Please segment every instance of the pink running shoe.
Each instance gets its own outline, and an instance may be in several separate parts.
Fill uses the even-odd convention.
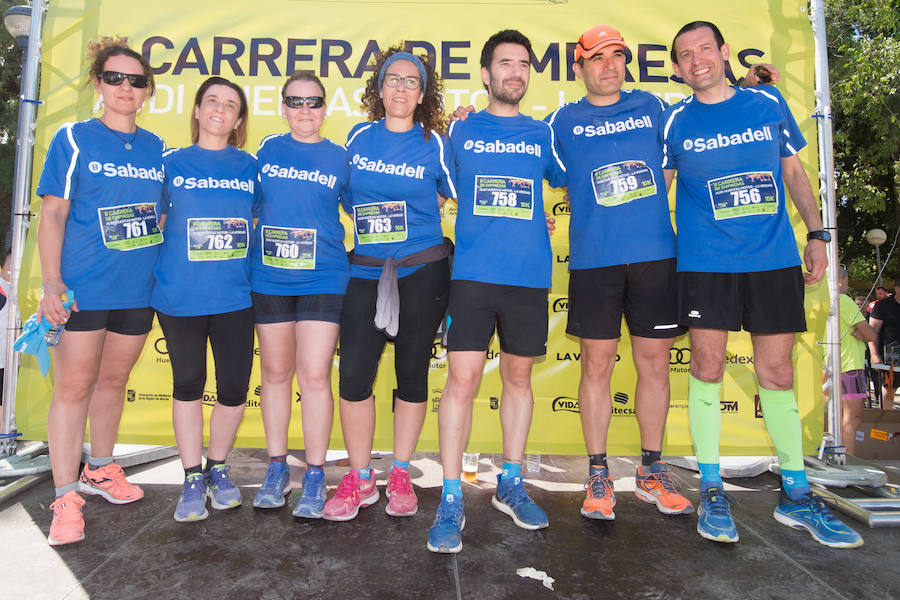
[[[358,514],[359,508],[369,506],[377,502],[379,498],[379,494],[373,474],[370,480],[361,479],[358,471],[351,469],[341,480],[333,497],[326,502],[323,512],[323,519],[334,521],[348,521],[354,519]]]
[[[386,488],[386,495],[389,500],[386,510],[387,514],[393,516],[413,516],[417,511],[417,498],[411,483],[408,470],[402,467],[392,466]]]
[[[110,463],[93,470],[86,464],[79,478],[79,491],[86,494],[102,496],[112,504],[127,504],[141,499],[144,495],[143,489],[127,481],[122,467],[114,463]]]
[[[54,513],[48,537],[48,543],[53,546],[67,544],[83,540],[85,524],[82,513],[82,507],[86,502],[76,491],[72,490],[55,500],[50,506]]]

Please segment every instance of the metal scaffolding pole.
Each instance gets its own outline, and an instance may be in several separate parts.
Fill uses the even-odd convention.
[[[841,427],[842,414],[840,376],[841,370],[840,348],[841,340],[839,309],[837,236],[833,143],[833,119],[831,107],[824,5],[824,0],[812,0],[809,5],[815,43],[815,77],[816,117],[818,126],[819,186],[823,223],[826,230],[831,232],[833,241],[827,246],[828,256],[827,278],[830,300],[826,329],[826,370],[829,383],[829,405],[827,409],[826,431],[830,436],[831,445],[835,447],[835,453],[828,453],[829,461],[844,464],[845,456],[842,450]]]

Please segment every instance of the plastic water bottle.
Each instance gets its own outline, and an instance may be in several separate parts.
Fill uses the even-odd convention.
[[[50,347],[54,346],[58,344],[65,329],[65,322],[58,325],[54,325],[46,332],[44,337],[46,344]]]
[[[541,466],[541,456],[538,454],[527,454],[526,457],[526,468],[529,473],[536,473],[540,472]]]

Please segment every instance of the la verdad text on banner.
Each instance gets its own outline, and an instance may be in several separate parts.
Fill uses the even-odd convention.
[[[132,1],[59,0],[49,5],[42,50],[41,105],[35,139],[35,181],[53,133],[63,123],[96,117],[99,100],[86,82],[85,45],[98,35],[122,35],[149,60],[156,76],[157,90],[138,118],[138,125],[161,135],[169,147],[188,146],[187,127],[194,90],[209,75],[222,75],[245,87],[250,106],[248,150],[253,151],[265,135],[287,131],[280,110],[280,87],[293,70],[311,70],[321,78],[327,89],[327,117],[322,134],[341,144],[352,126],[363,118],[360,101],[373,58],[381,49],[403,40],[416,54],[429,54],[444,80],[445,109],[473,103],[480,110],[488,101],[480,79],[479,52],[485,40],[500,28],[517,28],[531,38],[533,75],[521,111],[538,119],[585,94],[573,71],[575,40],[588,25],[612,23],[628,42],[625,89],[638,88],[658,94],[666,103],[675,103],[691,93],[673,74],[668,54],[673,35],[684,22],[701,19],[717,23],[732,49],[727,77],[733,82],[754,62],[775,63],[784,77],[778,85],[807,139],[814,139],[813,37],[804,0],[724,4],[702,0],[685,7],[655,0],[635,5],[600,6],[590,0],[559,2],[377,2],[311,2],[270,0],[256,7],[240,2],[219,3],[214,17],[203,5],[161,0],[149,6]],[[535,411],[528,452],[578,454],[585,452],[579,417],[580,350],[577,338],[566,335],[569,210],[560,192],[545,189],[546,207],[558,220],[551,241],[554,253],[547,355],[534,368]],[[172,444],[171,403],[172,381],[165,339],[156,323],[127,386],[127,403],[119,431],[120,443]],[[722,454],[774,455],[760,412],[749,334],[730,335],[724,380]],[[795,389],[803,422],[804,452],[813,453],[822,433],[821,349],[828,306],[827,286],[823,282],[806,288],[807,332],[798,336],[794,351]],[[610,454],[637,455],[640,447],[634,400],[636,376],[625,326],[612,379],[613,420],[607,449]],[[687,400],[690,347],[687,335],[677,338],[670,352],[671,403],[663,452],[670,455],[693,454],[688,427]],[[499,453],[500,348],[493,340],[475,405],[469,450]],[[17,387],[17,425],[28,439],[45,439],[52,378],[41,377],[35,360],[24,357]],[[375,385],[376,411],[375,449],[391,446],[391,413],[394,396],[393,349],[388,347]],[[418,450],[437,451],[437,410],[447,371],[446,351],[436,338],[432,350],[428,411]],[[261,389],[257,347],[246,411],[236,444],[245,447],[265,447],[259,402]],[[19,292],[23,315],[33,313],[41,291],[35,230],[32,226],[23,260]],[[295,383],[290,447],[302,448],[300,405],[303,393]],[[457,206],[449,202],[442,210],[444,234],[452,237]],[[814,182],[817,160],[814,143],[799,153]],[[799,243],[805,245],[805,230],[792,204],[788,205]],[[203,397],[205,406],[215,403],[215,380],[208,378]],[[329,447],[342,447],[340,424],[335,418]],[[606,130],[600,125],[576,134],[601,138]],[[336,397],[339,350],[334,359],[333,388]],[[348,247],[352,247],[352,229],[345,217]],[[39,213],[41,198],[33,198],[33,212]]]

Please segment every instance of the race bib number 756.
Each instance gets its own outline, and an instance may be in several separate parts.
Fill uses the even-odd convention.
[[[720,220],[757,215],[772,215],[778,212],[778,191],[772,172],[747,172],[723,177],[711,180],[707,183],[713,211],[716,220]]]

